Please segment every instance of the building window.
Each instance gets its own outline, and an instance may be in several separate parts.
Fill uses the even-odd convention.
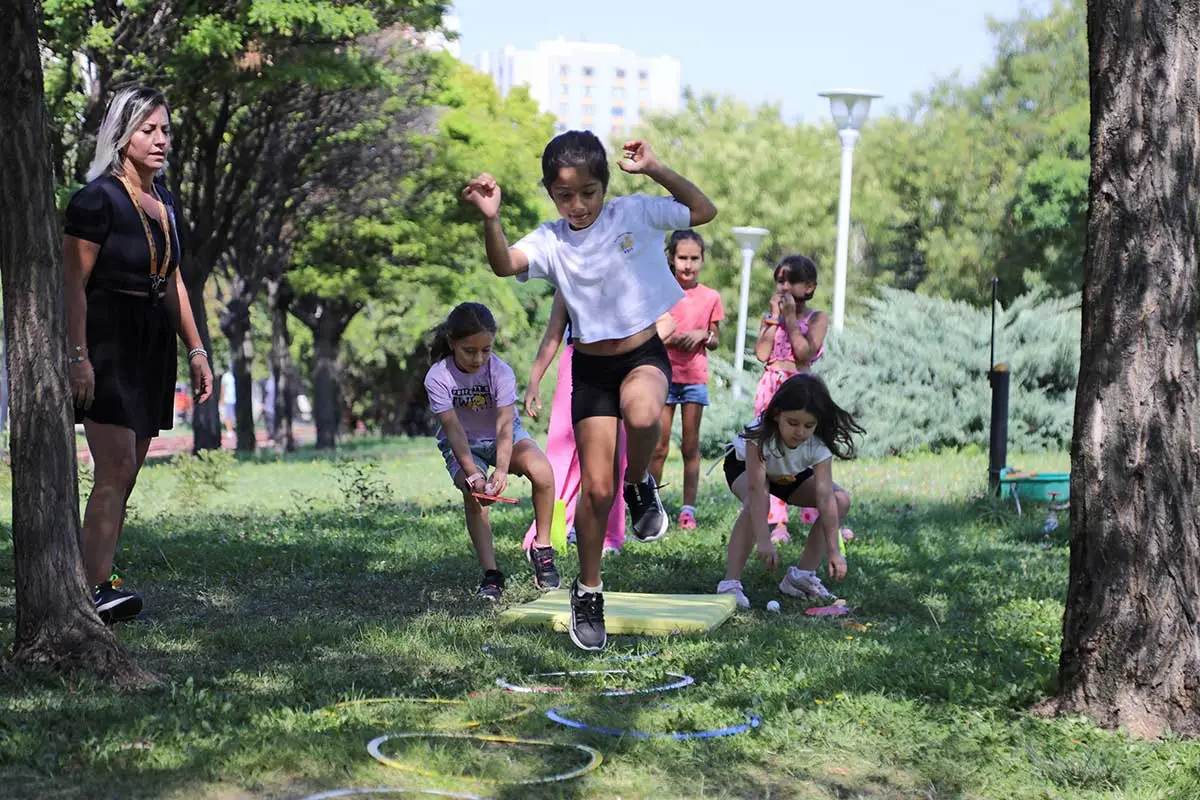
[[[559,71],[560,77],[565,78],[569,77],[570,71],[569,65],[561,65]]]
[[[594,113],[594,106],[590,103],[582,106],[582,114],[586,117],[590,118]]]
[[[626,74],[624,69],[618,68],[615,71],[615,75],[616,79],[621,80],[625,78]]]
[[[582,73],[584,77],[592,77],[594,73],[593,67],[587,66],[582,67]]]
[[[564,117],[568,116],[569,112],[569,105],[566,101],[559,104],[559,116]]]
[[[614,117],[623,117],[625,113],[625,108],[622,106],[613,106],[611,110],[611,115]]]
[[[612,95],[614,99],[623,99],[625,96],[625,89],[617,87],[612,90]]]
[[[555,125],[555,129],[557,133],[563,133],[567,131],[567,126],[565,122],[559,122]]]
[[[584,97],[591,97],[592,93],[592,86],[584,86],[582,92]]]
[[[640,81],[647,81],[649,77],[648,71],[644,70],[639,70],[638,76]]]

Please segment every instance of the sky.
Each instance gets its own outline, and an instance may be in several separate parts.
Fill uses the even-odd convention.
[[[555,2],[548,0],[454,0],[454,11],[460,19],[462,58],[474,66],[478,52],[511,46],[530,50],[538,40],[562,38],[619,44],[643,56],[668,55],[680,58],[684,85],[697,91],[730,94],[750,104],[779,103],[787,120],[820,121],[829,118],[828,102],[816,93],[837,88],[864,89],[883,95],[870,112],[907,109],[913,93],[927,90],[937,79],[957,73],[969,81],[994,59],[994,47],[986,19],[1015,20],[1023,8],[1042,12],[1049,0],[801,0],[640,0],[631,3]]]

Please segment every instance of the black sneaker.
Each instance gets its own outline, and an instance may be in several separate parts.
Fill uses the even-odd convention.
[[[654,478],[648,475],[646,481],[636,484],[626,484],[624,488],[624,498],[630,510],[634,535],[639,541],[647,542],[659,539],[666,533],[670,521],[661,502]]]
[[[535,587],[543,590],[559,589],[561,582],[560,574],[555,563],[553,546],[543,548],[533,545],[529,550],[527,555],[533,567]]]
[[[93,588],[93,597],[95,604],[95,609],[101,620],[106,624],[133,619],[140,613],[143,607],[143,599],[138,593],[114,588],[111,581],[107,581]]]
[[[589,651],[598,651],[604,649],[606,642],[606,634],[603,609],[604,605],[602,592],[579,594],[578,579],[570,587],[570,602],[571,612],[569,635],[574,644],[581,649]]]
[[[501,598],[505,584],[505,576],[500,570],[486,570],[477,593],[477,597],[488,600],[497,601]]]

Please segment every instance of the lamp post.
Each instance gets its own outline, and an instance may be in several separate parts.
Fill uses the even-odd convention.
[[[743,370],[750,281],[750,272],[756,250],[762,240],[769,232],[764,228],[739,226],[731,229],[741,249],[743,260],[741,278],[737,335],[734,366],[736,378],[733,388],[734,400],[741,398],[741,375]]]
[[[867,118],[871,101],[881,95],[858,90],[842,89],[818,93],[829,99],[832,113],[842,145],[841,164],[833,309],[833,328],[838,331],[842,330],[844,321],[849,232],[852,166],[853,150],[859,135],[859,130]]]

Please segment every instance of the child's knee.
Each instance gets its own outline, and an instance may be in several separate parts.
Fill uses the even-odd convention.
[[[661,409],[656,409],[653,403],[640,398],[627,404],[622,410],[623,417],[627,435],[644,437],[652,434],[657,436],[660,432],[661,418],[660,413]]]
[[[682,456],[686,462],[700,459],[700,453],[699,442],[690,439],[690,437],[686,437],[683,441],[680,448]]]
[[[554,490],[554,475],[552,466],[546,456],[539,454],[536,458],[532,459],[526,468],[526,475],[535,490]]]
[[[851,499],[848,493],[844,489],[840,489],[835,492],[835,497],[837,504],[839,514],[843,519],[848,512],[851,506]]]
[[[615,488],[612,480],[597,479],[592,481],[584,480],[582,491],[586,496],[593,510],[597,512],[607,513],[611,509],[615,496]]]

